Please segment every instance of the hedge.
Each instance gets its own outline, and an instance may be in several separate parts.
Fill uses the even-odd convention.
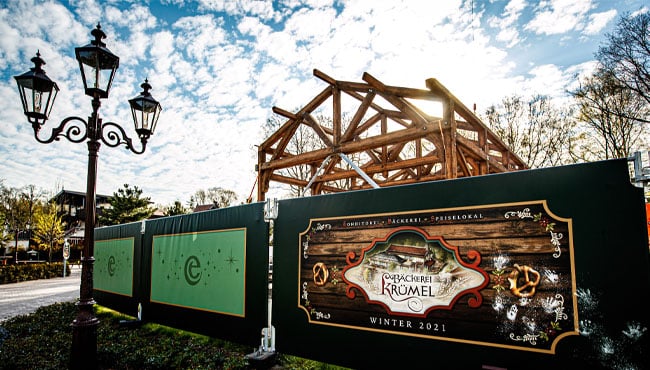
[[[63,266],[63,262],[55,262],[53,263],[45,262],[43,263],[15,264],[5,265],[0,265],[0,284],[14,283],[24,281],[53,278],[62,276]],[[70,266],[67,263],[65,275],[70,276]]]

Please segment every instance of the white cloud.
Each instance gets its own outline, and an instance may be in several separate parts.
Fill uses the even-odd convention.
[[[199,0],[200,8],[204,10],[218,11],[224,11],[230,14],[239,15],[249,14],[266,20],[274,18],[274,10],[272,1],[264,0]]]
[[[584,20],[590,10],[594,8],[593,0],[552,0],[540,2],[536,9],[535,16],[524,28],[538,34],[549,35],[559,34],[582,28]]]
[[[492,16],[488,18],[488,24],[491,26],[499,29],[496,39],[499,41],[506,43],[507,47],[512,47],[520,42],[520,33],[517,27],[517,23],[519,20],[523,11],[527,5],[525,0],[510,0],[506,6],[503,13],[498,16]]]
[[[614,9],[604,12],[596,13],[589,16],[589,21],[583,32],[585,34],[590,35],[594,35],[600,33],[610,21],[614,19],[618,12]]]
[[[73,49],[91,41],[90,31],[101,20],[108,48],[121,58],[110,99],[103,100],[100,114],[105,120],[120,123],[130,136],[134,136],[127,101],[140,92],[139,86],[146,77],[153,87],[151,92],[163,107],[163,114],[144,154],[138,156],[124,149],[101,146],[97,192],[110,195],[125,183],[138,186],[157,203],[186,202],[197,189],[220,186],[234,190],[243,198],[248,196],[255,181],[256,145],[264,141],[263,128],[275,105],[290,112],[301,108],[328,86],[311,72],[316,68],[337,80],[361,82],[365,71],[386,84],[425,89],[425,79],[436,78],[469,108],[476,102],[479,111],[513,93],[561,94],[575,73],[587,71],[593,50],[564,49],[560,37],[568,44],[581,37],[596,39],[613,17],[627,9],[608,0],[597,6],[592,0],[557,0],[540,2],[535,6],[522,0],[495,2],[384,0],[288,0],[278,1],[214,0],[207,1],[163,0],[164,4],[178,7],[178,20],[152,8],[158,3],[76,0],[71,2],[10,0],[0,10],[0,98],[9,103],[0,113],[0,156],[14,160],[0,162],[0,172],[9,186],[35,185],[50,188],[62,181],[68,190],[85,191],[87,147],[62,140],[45,146],[36,142],[19,106],[13,76],[30,69],[29,59],[40,49],[48,75],[62,87],[45,134],[67,116],[87,117],[91,111],[90,98],[83,94]],[[562,53],[583,58],[563,66],[552,58]]]

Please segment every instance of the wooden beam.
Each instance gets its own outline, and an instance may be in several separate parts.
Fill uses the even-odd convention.
[[[338,146],[341,141],[342,130],[341,113],[341,96],[339,88],[334,87],[332,92],[333,110],[333,118],[332,116],[333,124],[333,137],[332,141],[334,146]]]
[[[465,148],[474,154],[475,158],[488,162],[490,166],[497,168],[501,172],[508,172],[508,170],[500,163],[492,159],[492,157],[487,155],[482,149],[478,147],[471,141],[461,137],[457,137],[457,142]]]
[[[406,142],[421,136],[423,131],[433,130],[435,125],[428,123],[418,127],[413,127],[389,133],[385,135],[379,135],[356,141],[347,142],[340,145],[338,149],[326,148],[305,153],[292,158],[287,158],[275,159],[269,162],[260,164],[260,170],[285,168],[300,164],[323,160],[330,154],[341,152],[346,154],[353,153],[389,144]]]
[[[456,145],[456,129],[454,109],[454,103],[451,99],[442,104],[443,105],[442,138],[444,143],[446,171],[447,178],[454,179],[458,177],[458,167]]]
[[[313,118],[311,114],[309,114],[304,117],[305,123],[310,127],[311,127],[327,147],[332,147],[333,143],[329,136],[324,130],[323,126],[322,126]]]
[[[308,183],[307,181],[302,180],[277,174],[273,174],[270,180],[274,181],[303,188],[305,188]],[[331,186],[323,185],[323,190],[330,192],[338,192],[345,191],[345,189],[341,189],[337,188]]]
[[[437,80],[434,78],[426,79],[426,85],[434,94],[438,94],[446,96],[454,102],[454,111],[457,113],[471,124],[475,126],[477,130],[482,129],[487,129],[491,133],[485,124],[466,106],[458,99]],[[509,149],[502,140],[495,135],[489,135],[491,141],[492,141],[503,148],[509,151]],[[514,160],[525,166],[523,161],[517,156],[514,153],[510,152]]]
[[[348,141],[358,135],[357,128],[362,119],[365,115],[367,111],[375,96],[375,92],[369,92],[366,96],[357,110],[341,140],[343,142]]]
[[[374,164],[361,167],[367,175],[373,175],[378,173],[415,168],[416,167],[434,162],[438,159],[434,157],[424,157],[420,158],[416,158],[384,164]],[[315,181],[331,181],[354,177],[359,175],[353,170],[345,170],[343,171],[326,173],[318,177]]]
[[[404,99],[386,92],[386,86],[368,73],[363,73],[363,80],[373,87],[381,96],[413,120],[414,124],[423,124],[428,121],[422,112]]]
[[[291,139],[293,135],[298,128],[301,123],[301,119],[297,119],[295,120],[290,120],[291,124],[286,126],[283,135],[281,139],[278,143],[276,148],[276,152],[272,156],[271,160],[274,160],[280,157],[285,150]]]
[[[366,162],[360,167],[381,186],[387,186],[499,172],[526,168],[524,162],[507,148],[504,143],[481,122],[477,116],[435,79],[426,80],[427,89],[415,89],[385,85],[366,72],[362,77],[365,82],[339,81],[314,68],[314,75],[327,83],[328,87],[295,114],[275,107],[274,112],[289,119],[258,148],[258,199],[262,201],[270,180],[305,188],[307,181],[273,173],[280,169],[303,165],[318,166],[330,155],[341,153],[359,157],[354,162]],[[329,162],[323,169],[324,173],[314,180],[312,188],[313,193],[334,192],[371,187],[366,182],[360,181],[358,172],[345,168],[338,160]],[[302,123],[314,130],[323,143],[324,148],[294,155],[285,151],[288,143]],[[310,114],[332,96],[332,128],[322,125]],[[343,131],[342,112],[342,93],[360,102],[347,128]],[[420,110],[414,100],[440,101],[443,105],[443,118],[433,117]],[[410,141],[415,145],[415,153],[401,153]],[[380,96],[393,107],[382,107],[375,95]],[[364,138],[370,131],[381,134]],[[374,111],[364,120],[370,109]],[[403,156],[415,158],[402,159]],[[401,129],[394,130],[395,125]]]
[[[462,150],[459,147],[457,150],[457,154],[459,158],[458,164],[464,176],[468,177],[473,175],[469,165]]]
[[[304,107],[297,113],[293,115],[295,118],[290,119],[279,129],[275,132],[260,145],[262,147],[270,147],[278,141],[280,137],[284,136],[284,133],[289,129],[288,126],[290,126],[292,121],[295,121],[297,117],[303,116],[303,113],[312,111],[330,97],[332,93],[331,87],[327,87]],[[273,111],[276,112],[276,110],[280,113],[286,117],[289,112],[276,107],[272,107]]]

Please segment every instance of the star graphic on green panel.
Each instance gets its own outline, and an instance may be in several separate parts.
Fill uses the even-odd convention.
[[[232,254],[232,247],[230,251],[230,255],[226,260],[226,262],[229,264],[231,272],[233,266],[238,260],[234,258],[234,256]]]

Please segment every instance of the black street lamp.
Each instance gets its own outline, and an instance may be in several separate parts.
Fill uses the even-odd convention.
[[[78,117],[66,117],[58,127],[53,128],[49,138],[41,139],[38,134],[48,117],[59,89],[56,83],[49,79],[41,67],[45,64],[38,53],[31,60],[35,66],[29,71],[19,76],[15,76],[20,94],[24,112],[32,126],[36,140],[42,143],[50,143],[63,137],[76,144],[87,139],[88,161],[86,200],[85,208],[86,212],[80,293],[77,317],[72,321],[73,334],[71,350],[71,369],[95,369],[97,365],[97,328],[99,321],[95,316],[93,310],[94,301],[93,297],[94,231],[96,216],[96,193],[97,161],[100,142],[112,147],[123,145],[136,154],[142,154],[145,150],[148,139],[153,133],[162,108],[149,92],[151,88],[147,80],[140,86],[144,89],[139,96],[129,100],[136,131],[141,143],[141,149],[135,148],[126,133],[118,124],[111,122],[103,123],[98,114],[100,99],[107,98],[115,73],[119,65],[119,58],[107,49],[102,41],[106,36],[99,24],[90,34],[96,38],[86,46],[75,48],[75,54],[80,68],[86,95],[92,97],[92,114],[86,121]]]

